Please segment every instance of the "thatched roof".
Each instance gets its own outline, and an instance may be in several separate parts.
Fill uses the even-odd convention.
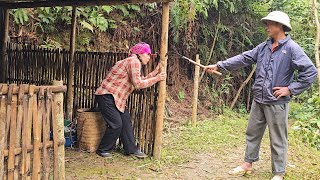
[[[109,5],[130,4],[142,4],[146,3],[163,2],[169,2],[173,0],[0,0],[0,8],[2,7],[11,9],[22,8],[44,7],[63,6],[88,6],[105,5]]]

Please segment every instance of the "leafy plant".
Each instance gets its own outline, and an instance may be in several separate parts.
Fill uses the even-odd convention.
[[[294,125],[294,130],[301,133],[303,137],[303,141],[308,143],[310,146],[320,150],[320,98],[319,94],[315,94],[310,98],[307,101],[304,105],[304,106],[290,113],[290,117],[297,120]]]
[[[178,95],[178,99],[181,101],[183,101],[185,98],[185,92],[183,91],[179,91]]]
[[[27,10],[25,9],[15,9],[11,11],[11,14],[14,18],[15,23],[18,24],[24,25],[25,23],[29,21],[29,14]]]

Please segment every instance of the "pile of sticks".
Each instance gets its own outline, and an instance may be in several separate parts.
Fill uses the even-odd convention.
[[[51,167],[53,163],[53,175],[54,179],[59,179],[64,176],[64,164],[57,164],[61,162],[59,155],[64,152],[64,131],[63,120],[59,114],[63,112],[63,92],[67,89],[62,86],[42,86],[28,85],[0,84],[0,179],[50,179],[51,175]]]

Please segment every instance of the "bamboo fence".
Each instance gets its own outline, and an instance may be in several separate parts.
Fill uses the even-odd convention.
[[[7,83],[44,85],[48,85],[54,80],[62,80],[66,85],[68,82],[68,76],[70,52],[63,49],[48,49],[30,45],[9,43],[7,48],[8,58],[8,62]],[[118,61],[127,57],[128,53],[110,52],[82,52],[76,51],[74,59],[74,69],[73,88],[74,102],[73,100],[74,117],[76,117],[77,109],[88,108],[97,108],[95,101],[94,94],[95,89],[99,86],[109,69]],[[128,109],[131,115],[136,139],[139,147],[148,154],[152,154],[153,150],[156,115],[158,89],[156,85],[146,89],[134,91],[129,97],[127,104]],[[155,60],[150,62],[147,66],[143,68],[143,72],[146,74],[152,70],[156,65]],[[67,94],[64,94],[64,110],[67,111]]]
[[[63,86],[39,86],[22,84],[18,86],[13,84],[0,84],[0,139],[0,179],[6,179],[10,180],[15,179],[61,179],[64,175],[64,161],[60,161],[60,166],[52,166],[60,157],[55,156],[56,153],[64,153],[64,140],[59,133],[63,133],[63,118],[55,118],[54,114],[63,114],[63,107],[56,104],[63,104],[63,99],[62,94],[67,88]],[[55,157],[51,164],[51,157]],[[53,148],[58,146],[59,149]],[[61,98],[56,98],[60,95]],[[54,111],[57,113],[52,113]]]

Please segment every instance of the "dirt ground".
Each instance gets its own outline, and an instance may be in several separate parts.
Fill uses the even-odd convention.
[[[74,151],[69,149],[66,154],[67,160],[66,164],[67,168],[66,177],[71,180],[78,179],[159,179],[176,180],[215,179],[219,180],[226,179],[261,179],[261,175],[267,178],[270,174],[270,160],[268,150],[263,147],[260,161],[255,164],[255,169],[259,169],[259,171],[255,171],[254,174],[249,177],[234,177],[227,174],[228,170],[240,164],[243,158],[244,147],[243,147],[235,150],[236,151],[227,150],[221,153],[207,153],[195,154],[191,160],[185,164],[175,165],[171,165],[162,167],[156,166],[149,160],[140,160],[133,157],[123,156],[119,153],[115,153],[115,158],[111,160],[102,158],[94,154]],[[255,178],[256,174],[259,176]]]
[[[245,130],[247,122],[245,115],[230,112],[226,112],[225,115],[212,118],[199,123],[197,127],[192,127],[180,122],[171,122],[166,126],[161,161],[150,158],[141,160],[131,156],[125,156],[118,152],[113,152],[113,159],[106,159],[99,156],[94,153],[81,152],[74,149],[66,149],[66,179],[70,180],[95,179],[126,179],[147,180],[151,179],[162,180],[209,180],[258,179],[272,179],[269,140],[268,133],[265,133],[260,152],[260,160],[254,164],[254,174],[243,177],[234,177],[227,174],[229,170],[241,164],[243,160],[245,148]],[[287,174],[285,180],[289,179],[298,180],[304,179],[311,180],[320,180],[320,151],[316,151],[305,144],[290,130]]]

